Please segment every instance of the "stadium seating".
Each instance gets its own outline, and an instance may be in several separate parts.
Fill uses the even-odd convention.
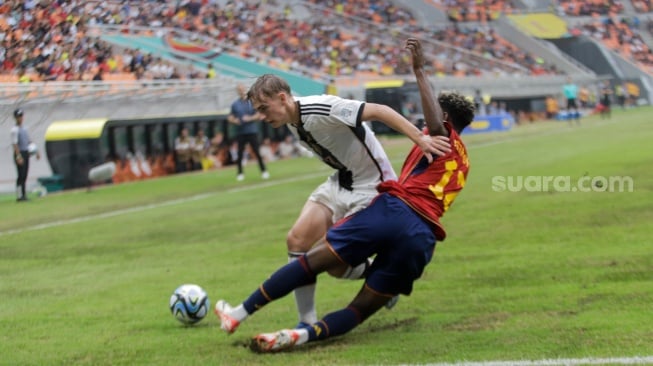
[[[514,10],[510,2],[502,0],[478,0],[471,2],[463,0],[448,0],[443,2],[437,1],[431,1],[431,4],[447,13],[449,19],[455,22],[489,22],[496,19],[503,14],[511,14]]]
[[[559,0],[558,3],[559,10],[570,16],[590,16],[605,15],[614,16],[623,12],[624,8],[622,4],[617,0]]]
[[[635,10],[638,14],[641,14],[651,12],[652,8],[651,0],[631,0],[632,4]]]
[[[604,44],[610,49],[622,55],[625,59],[629,60],[638,65],[641,69],[653,76],[653,53],[637,30],[632,27],[628,22],[623,20],[618,21],[619,17],[610,18],[610,16],[605,18],[593,19],[577,26],[574,30],[577,34],[584,34],[589,36]]]
[[[223,5],[218,2],[190,2],[181,7],[169,2],[145,2],[137,7],[132,2],[107,2],[91,1],[79,6],[66,3],[58,4],[50,14],[41,4],[25,11],[36,21],[47,18],[50,26],[31,43],[22,41],[25,32],[29,32],[29,22],[17,22],[6,9],[0,8],[0,29],[5,35],[3,43],[7,45],[5,59],[0,65],[0,82],[16,82],[18,69],[25,68],[32,80],[90,80],[97,67],[105,69],[103,80],[131,81],[156,77],[148,70],[155,60],[132,49],[119,56],[107,44],[84,41],[86,26],[79,21],[85,19],[92,23],[119,23],[146,27],[139,31],[155,35],[158,31],[150,26],[164,25],[189,31],[218,40],[235,47],[240,56],[250,59],[264,57],[272,66],[287,70],[296,64],[316,71],[313,75],[351,76],[355,81],[372,77],[410,74],[410,66],[401,46],[396,44],[391,32],[377,30],[392,25],[392,32],[403,31],[441,42],[429,49],[432,54],[447,56],[432,59],[428,66],[434,74],[466,76],[497,73],[497,64],[517,64],[519,68],[511,69],[509,73],[537,75],[560,73],[554,68],[543,64],[538,56],[525,52],[501,37],[488,25],[500,15],[516,12],[511,1],[503,0],[454,0],[428,1],[435,7],[448,15],[454,24],[420,26],[409,10],[389,0],[322,0],[309,0],[304,3],[320,15],[307,18],[292,17],[293,8],[269,6],[262,2],[248,1]],[[606,45],[648,69],[649,49],[633,30],[618,24],[616,29],[608,29],[609,35],[601,39]],[[617,0],[561,0],[557,2],[558,10],[569,16],[590,15],[596,17],[623,13],[625,7]],[[48,55],[68,51],[70,46],[85,48],[60,58],[69,72],[54,75],[44,59]],[[650,0],[633,0],[632,6],[639,11],[650,11]],[[471,53],[452,52],[451,45]],[[30,46],[48,39],[54,40],[37,47]],[[19,59],[27,47],[28,60]],[[67,37],[60,29],[69,30]],[[464,60],[474,54],[473,61]],[[185,76],[175,72],[176,78]],[[129,34],[133,29],[125,28]]]

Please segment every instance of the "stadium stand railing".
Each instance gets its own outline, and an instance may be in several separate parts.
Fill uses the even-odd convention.
[[[83,102],[91,100],[103,101],[124,98],[148,100],[164,97],[172,98],[182,95],[186,96],[196,94],[213,94],[229,85],[235,86],[237,81],[227,78],[219,79],[190,79],[160,80],[140,80],[82,81],[61,81],[21,83],[0,83],[0,106],[16,106],[27,102],[34,103],[48,103],[60,101],[68,103]]]

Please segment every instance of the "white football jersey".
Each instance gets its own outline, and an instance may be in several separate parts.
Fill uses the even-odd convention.
[[[333,177],[338,178],[341,186],[348,190],[374,187],[382,181],[398,179],[381,144],[370,129],[361,119],[363,108],[365,103],[361,101],[345,99],[331,95],[317,95],[296,98],[300,114],[301,126],[287,124],[290,130],[303,146],[315,153],[326,164],[337,170]]]

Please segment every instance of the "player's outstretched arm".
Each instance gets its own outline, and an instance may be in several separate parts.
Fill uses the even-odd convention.
[[[413,69],[420,93],[425,122],[431,136],[448,136],[448,132],[443,123],[443,113],[441,108],[428,80],[423,68],[424,62],[423,50],[420,41],[414,38],[409,38],[406,42],[405,48],[410,51],[412,59]]]
[[[443,138],[435,139],[424,134],[414,125],[400,114],[390,107],[386,105],[371,103],[366,103],[361,118],[367,121],[372,120],[379,121],[410,138],[425,154],[429,163],[433,160],[432,154],[439,156],[447,154],[450,150],[450,145],[448,139]]]

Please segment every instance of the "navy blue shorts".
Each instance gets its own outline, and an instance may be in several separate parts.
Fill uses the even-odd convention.
[[[327,241],[333,250],[343,261],[352,266],[362,263],[369,257],[376,256],[366,278],[367,285],[376,292],[390,295],[403,294],[408,295],[412,292],[413,282],[420,277],[425,266],[431,261],[436,243],[436,238],[431,226],[401,200],[391,195],[385,193],[380,195],[365,209],[336,223],[327,233]]]

